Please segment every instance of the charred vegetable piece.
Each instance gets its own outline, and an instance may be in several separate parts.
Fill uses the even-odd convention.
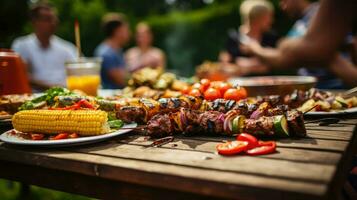
[[[233,134],[235,134],[243,132],[245,119],[246,119],[245,116],[241,115],[239,115],[233,119],[232,126],[232,130]]]
[[[289,136],[289,130],[287,120],[285,116],[283,115],[277,115],[279,116],[274,116],[274,130],[275,134],[282,137],[286,137]]]
[[[116,109],[116,105],[117,105],[115,101],[104,100],[102,99],[97,99],[96,102],[99,106],[99,108],[98,109],[106,111],[115,111]]]
[[[108,121],[108,124],[110,128],[117,129],[121,128],[124,124],[122,120],[110,120],[112,121]]]
[[[146,113],[145,109],[141,107],[137,106],[124,106],[126,107],[121,107],[116,113],[116,118],[119,119],[123,120],[124,122],[129,123],[135,122],[140,123],[144,122]]]

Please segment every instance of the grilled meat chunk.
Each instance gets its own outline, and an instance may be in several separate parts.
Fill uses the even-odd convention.
[[[130,123],[135,122],[140,123],[144,122],[145,117],[146,113],[144,109],[142,107],[136,106],[125,106],[125,107],[118,108],[120,109],[116,112],[116,117],[119,119],[123,120],[126,123]]]
[[[218,99],[217,99],[212,102],[210,102],[210,110],[218,111],[221,112],[225,113],[232,109],[236,104],[236,101],[232,100]]]
[[[272,117],[267,117],[263,116],[258,119],[246,119],[245,122],[245,126],[244,131],[256,135],[274,135],[274,118]]]
[[[290,132],[292,136],[301,137],[305,137],[306,135],[306,130],[305,126],[302,112],[296,110],[292,110],[287,112],[287,119],[289,128],[289,132]]]
[[[200,114],[198,120],[200,125],[206,133],[211,134],[223,134],[223,126],[224,118],[223,120],[224,115],[222,112],[214,111],[208,111]]]
[[[151,137],[155,138],[169,136],[169,135],[173,135],[174,131],[174,127],[173,122],[168,114],[157,114],[150,119],[147,124],[147,134]]]
[[[182,99],[176,98],[162,98],[158,100],[158,101],[160,105],[160,110],[163,112],[175,112],[179,110],[181,108],[189,108],[190,104]]]

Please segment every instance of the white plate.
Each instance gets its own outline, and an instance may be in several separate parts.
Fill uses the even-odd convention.
[[[23,138],[16,135],[10,133],[14,130],[10,130],[0,135],[0,140],[6,143],[14,144],[19,145],[35,146],[50,147],[56,147],[73,146],[86,144],[99,142],[125,133],[129,132],[137,126],[136,122],[132,124],[126,124],[122,127],[127,129],[120,129],[114,132],[106,134],[94,136],[82,137],[72,139],[54,140],[27,140]]]
[[[321,111],[311,111],[306,113],[305,115],[308,116],[325,116],[340,115],[353,114],[357,114],[357,107],[353,107],[355,108],[350,108],[343,110],[339,110],[327,112]]]

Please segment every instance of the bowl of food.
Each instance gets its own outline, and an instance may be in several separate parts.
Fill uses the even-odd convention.
[[[314,87],[317,81],[316,77],[308,76],[258,76],[254,77],[240,77],[228,79],[230,83],[245,87],[247,91],[249,96],[275,95],[284,95],[292,93],[295,89],[302,90],[308,90],[313,87]]]

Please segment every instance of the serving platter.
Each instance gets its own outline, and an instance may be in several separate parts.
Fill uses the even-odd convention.
[[[342,110],[332,110],[328,112],[324,111],[312,111],[305,113],[305,116],[328,116],[343,115],[347,115],[356,114],[357,116],[357,107],[352,107],[354,108],[350,108]]]
[[[239,86],[243,86],[251,97],[255,96],[276,95],[282,95],[291,94],[295,89],[302,90],[308,90],[316,84],[317,80],[315,77],[309,76],[257,76],[253,77],[238,77],[229,79],[228,81],[233,84],[238,84]]]
[[[130,124],[126,124],[120,129],[114,132],[113,132],[106,134],[94,136],[81,137],[77,138],[70,139],[54,140],[27,140],[20,136],[21,133],[18,132],[14,129],[7,131],[0,135],[0,140],[6,143],[17,145],[33,146],[46,147],[62,147],[82,145],[86,144],[95,143],[109,139],[116,136],[124,134],[131,131],[132,130],[137,127],[137,123],[134,123]]]

